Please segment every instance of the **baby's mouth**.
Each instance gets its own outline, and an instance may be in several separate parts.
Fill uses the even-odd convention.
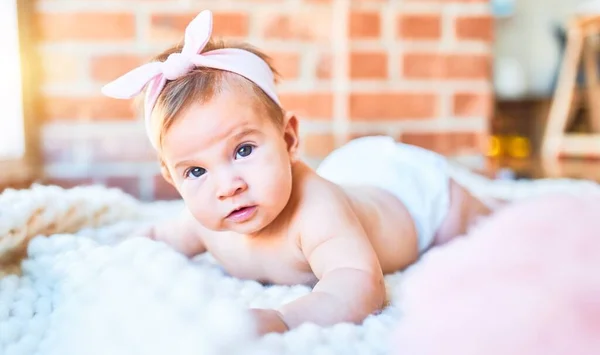
[[[244,206],[237,209],[231,212],[226,218],[226,219],[231,220],[235,222],[243,222],[251,218],[256,210],[257,206],[253,205],[255,206]]]

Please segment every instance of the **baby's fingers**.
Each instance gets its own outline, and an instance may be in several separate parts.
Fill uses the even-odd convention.
[[[132,232],[133,236],[145,237],[153,240],[157,240],[156,226],[154,225],[145,225],[137,228]]]

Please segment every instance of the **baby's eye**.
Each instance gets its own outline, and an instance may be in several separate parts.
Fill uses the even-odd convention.
[[[236,153],[236,158],[241,158],[249,156],[252,152],[253,150],[253,146],[248,144],[247,144],[239,147]]]
[[[202,176],[207,171],[203,168],[199,167],[192,167],[186,171],[186,178],[198,178]]]

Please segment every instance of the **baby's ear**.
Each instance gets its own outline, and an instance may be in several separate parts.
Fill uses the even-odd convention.
[[[171,175],[167,167],[163,161],[161,159],[161,165],[160,170],[161,168],[161,174],[166,181],[170,184],[175,187],[175,185]]]
[[[299,143],[298,126],[298,120],[294,113],[287,111],[284,117],[284,140],[285,140],[288,152],[292,160],[296,160]]]

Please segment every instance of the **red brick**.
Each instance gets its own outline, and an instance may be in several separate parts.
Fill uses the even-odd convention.
[[[150,20],[150,39],[154,41],[177,41],[183,38],[185,29],[189,23],[197,15],[197,11],[192,13],[178,14],[167,14],[163,13],[157,14],[152,14]],[[220,37],[244,37],[248,35],[249,27],[249,19],[248,14],[241,12],[213,12],[213,36]]]
[[[122,54],[117,54],[115,55],[110,55],[98,56],[91,58],[90,69],[91,73],[90,74],[93,80],[103,82],[107,82],[113,80],[140,65],[145,61],[140,55]]]
[[[491,61],[488,56],[477,54],[453,54],[431,53],[406,53],[403,58],[401,72],[405,78],[416,79],[478,79],[489,78],[491,73]]]
[[[383,79],[388,77],[388,56],[386,52],[354,52],[350,54],[349,66],[350,64],[350,77],[354,79]]]
[[[77,121],[98,120],[109,120],[114,119],[131,120],[136,118],[132,100],[119,100],[101,96],[95,97],[79,97],[57,96],[45,96],[41,98],[43,107],[42,116],[46,121],[67,120]]]
[[[458,39],[473,40],[479,40],[489,42],[493,41],[493,34],[494,30],[493,25],[493,19],[491,15],[481,15],[479,16],[461,16],[456,19],[455,28],[455,34]]]
[[[396,93],[385,92],[381,93],[352,93],[350,96],[350,120],[372,120],[421,119],[432,118],[436,116],[437,112],[437,95],[430,93]]]
[[[154,200],[176,200],[181,199],[181,196],[175,188],[164,179],[162,175],[158,175],[154,177]]]
[[[309,118],[319,118],[330,119],[333,115],[333,95],[330,93],[284,93],[280,94],[280,99],[284,108],[288,111],[291,111],[298,115],[300,119]]]
[[[453,115],[459,117],[476,117],[476,116],[489,118],[492,114],[493,96],[491,93],[482,93],[460,92],[453,95]]]
[[[440,14],[401,14],[397,20],[397,36],[404,39],[410,39],[433,40],[440,39],[442,34],[442,19]]]
[[[349,24],[349,36],[356,39],[365,38],[376,38],[380,36],[381,30],[381,20],[379,12],[365,11],[354,11],[350,13]]]
[[[67,13],[42,13],[37,14],[38,38],[47,41],[66,41],[70,40],[79,41],[111,41],[130,40],[134,38],[136,34],[135,16],[130,13],[69,12]]]
[[[309,10],[285,14],[269,12],[261,13],[261,17],[257,20],[261,27],[261,33],[264,38],[278,40],[293,40],[309,42],[318,42],[331,41],[332,29],[331,23],[332,19],[328,12],[322,11],[310,11]]]
[[[332,65],[333,57],[331,53],[321,53],[318,58],[317,66],[315,75],[319,79],[332,79]]]
[[[404,55],[402,62],[402,68],[401,72],[405,78],[418,79],[443,78],[446,76],[446,63],[445,58],[442,54],[428,53],[408,53]]]
[[[465,153],[480,153],[484,151],[484,144],[486,135],[480,132],[450,132],[412,133],[408,132],[401,135],[398,139],[402,142],[422,147],[439,153],[448,156]]]
[[[133,197],[140,198],[140,178],[135,176],[121,176],[117,177],[106,177],[104,185],[110,188],[116,188],[120,189],[126,193],[133,196]]]
[[[273,65],[280,75],[282,80],[286,80],[295,79],[299,77],[300,73],[300,61],[301,57],[299,53],[281,52],[276,53],[269,53],[269,55],[273,61]]]
[[[79,70],[80,66],[80,59],[72,55],[61,53],[44,53],[40,56],[44,59],[40,60],[41,68],[41,74],[42,76],[41,81],[45,83],[71,83],[80,79],[80,74]]]
[[[224,12],[220,13],[216,11],[213,15],[213,36],[240,37],[244,37],[248,35],[249,29],[249,17],[247,13],[241,12],[230,12],[232,13]]]
[[[488,55],[468,54],[455,54],[448,56],[446,66],[447,78],[452,79],[489,79],[491,76],[491,67],[492,63],[491,59]]]
[[[335,148],[335,138],[332,134],[328,133],[310,133],[303,137],[301,143],[303,147],[303,152],[307,157],[312,158],[323,158],[333,151]]]

